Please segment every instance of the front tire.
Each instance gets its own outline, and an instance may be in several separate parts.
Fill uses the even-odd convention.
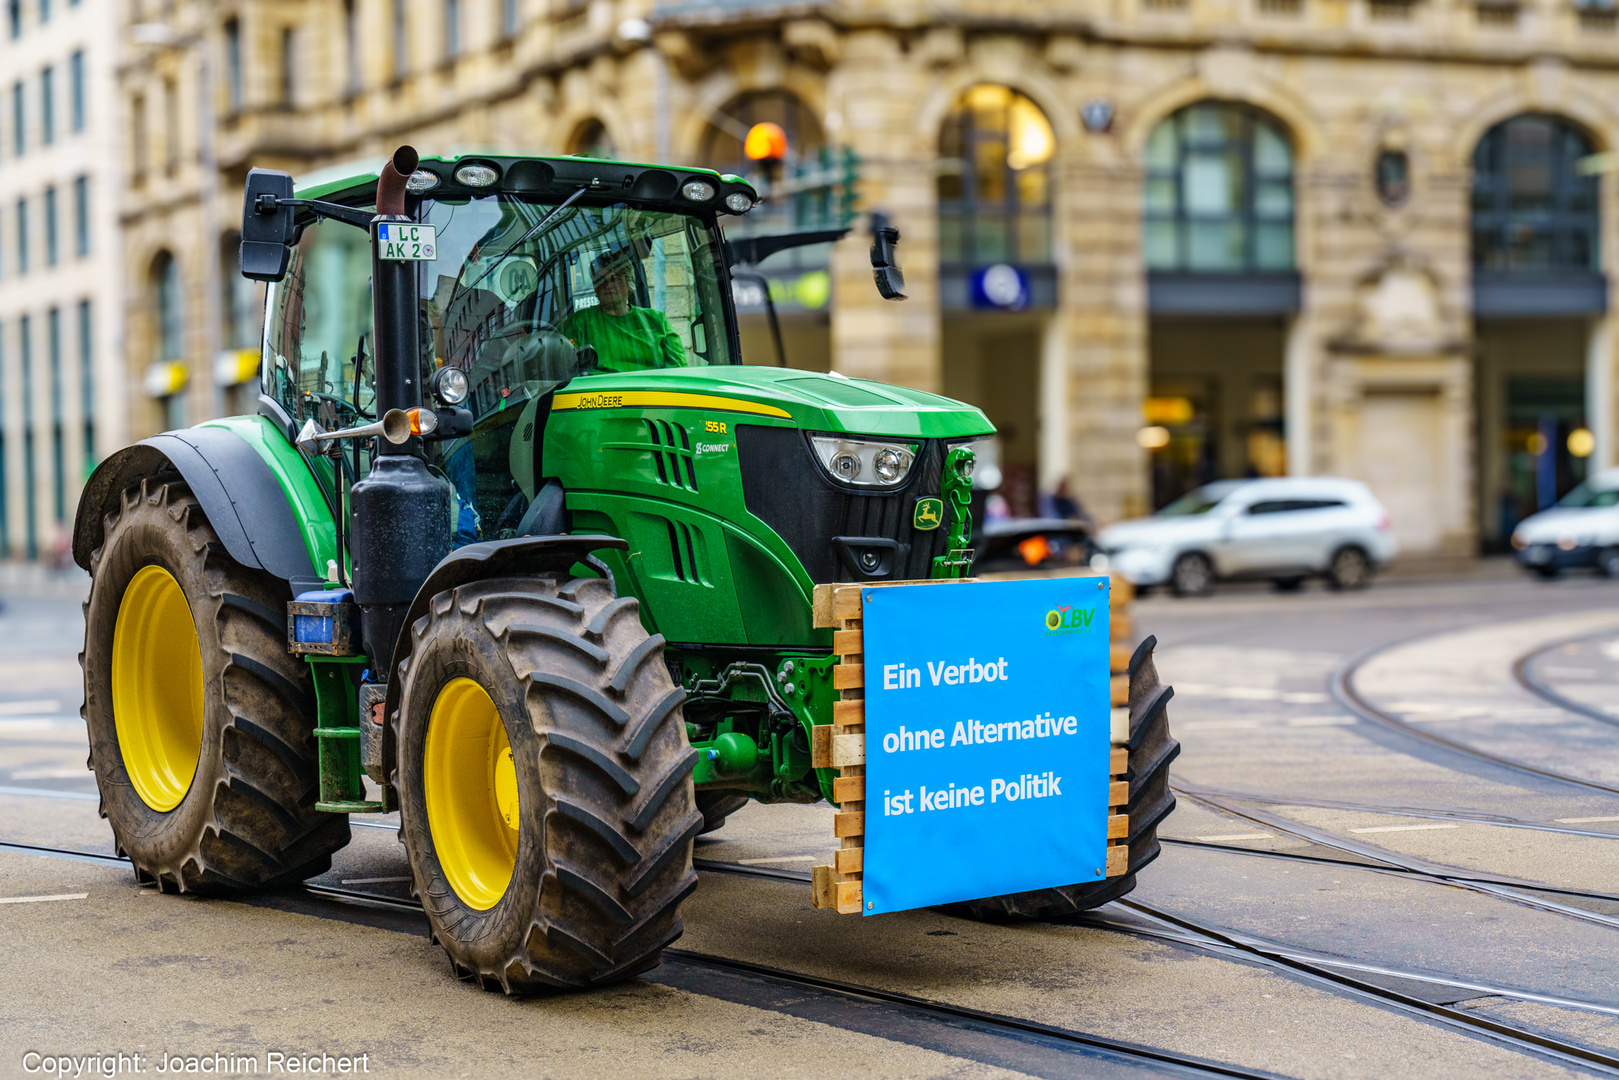
[[[1193,552],[1182,555],[1176,559],[1171,571],[1171,586],[1177,596],[1188,597],[1203,597],[1212,594],[1215,574],[1209,558],[1201,553]]]
[[[1356,590],[1364,588],[1370,583],[1371,571],[1370,559],[1362,549],[1352,546],[1347,546],[1337,550],[1333,555],[1328,566],[1327,577],[1329,586],[1336,590]]]
[[[246,569],[228,555],[185,484],[152,479],[124,493],[118,510],[106,523],[104,544],[92,555],[83,665],[90,761],[119,852],[130,857],[139,880],[156,882],[167,891],[214,891],[296,882],[329,870],[331,853],[349,842],[348,818],[315,810],[319,783],[313,732],[313,695],[307,665],[289,653],[286,642],[287,586],[267,573]]]
[[[618,982],[659,964],[662,950],[682,934],[680,904],[697,884],[691,858],[693,840],[703,827],[690,776],[697,759],[685,736],[680,691],[662,661],[662,637],[645,634],[635,599],[616,597],[605,579],[494,578],[439,593],[411,630],[411,654],[403,661],[398,778],[402,822],[417,894],[457,976],[510,994]]]
[[[1150,635],[1134,652],[1129,665],[1130,733],[1128,759],[1129,794],[1125,812],[1128,816],[1127,842],[1129,853],[1125,876],[944,905],[942,911],[981,921],[1059,920],[1069,918],[1123,896],[1135,888],[1137,872],[1157,857],[1161,849],[1155,833],[1158,826],[1177,805],[1169,786],[1169,765],[1180,753],[1180,744],[1170,736],[1166,708],[1174,691],[1160,682],[1152,656],[1157,640]]]

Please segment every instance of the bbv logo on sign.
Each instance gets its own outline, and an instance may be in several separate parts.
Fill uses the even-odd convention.
[[[939,528],[942,524],[944,506],[942,498],[932,497],[918,499],[913,516],[913,529],[920,531],[928,531]]]

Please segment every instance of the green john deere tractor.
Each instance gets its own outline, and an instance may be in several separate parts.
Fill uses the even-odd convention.
[[[486,156],[421,160],[404,147],[381,170],[295,189],[287,174],[254,169],[246,184],[241,271],[270,284],[258,411],[152,437],[109,457],[89,480],[76,523],[74,558],[92,574],[83,659],[90,760],[116,840],[143,879],[170,891],[225,891],[294,883],[323,872],[349,837],[347,814],[399,811],[416,893],[458,974],[510,992],[617,981],[649,968],[681,931],[680,902],[694,888],[693,840],[745,803],[830,800],[832,770],[812,768],[812,727],[832,722],[831,636],[810,618],[815,584],[961,576],[968,567],[970,445],[993,431],[978,409],[919,391],[788,369],[740,366],[731,264],[827,234],[759,238],[728,246],[718,218],[748,212],[757,196],[745,181],[711,172],[583,159]],[[1155,825],[1172,807],[1166,767],[1175,750],[1159,707],[1142,716],[1131,740],[1128,876],[964,904],[977,918],[1056,917],[1126,893],[1157,849]],[[878,225],[872,255],[879,290],[903,299],[892,230]],[[1136,665],[1134,701],[1157,686],[1150,659]]]

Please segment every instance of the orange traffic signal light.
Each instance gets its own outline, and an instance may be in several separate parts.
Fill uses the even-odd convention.
[[[755,123],[748,131],[744,143],[744,154],[750,161],[779,162],[786,158],[788,147],[786,132],[778,125],[771,122]]]

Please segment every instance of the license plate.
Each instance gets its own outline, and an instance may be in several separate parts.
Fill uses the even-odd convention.
[[[392,223],[377,223],[377,242],[379,246],[379,257],[384,260],[405,261],[432,261],[436,259],[436,227],[432,225]]]

